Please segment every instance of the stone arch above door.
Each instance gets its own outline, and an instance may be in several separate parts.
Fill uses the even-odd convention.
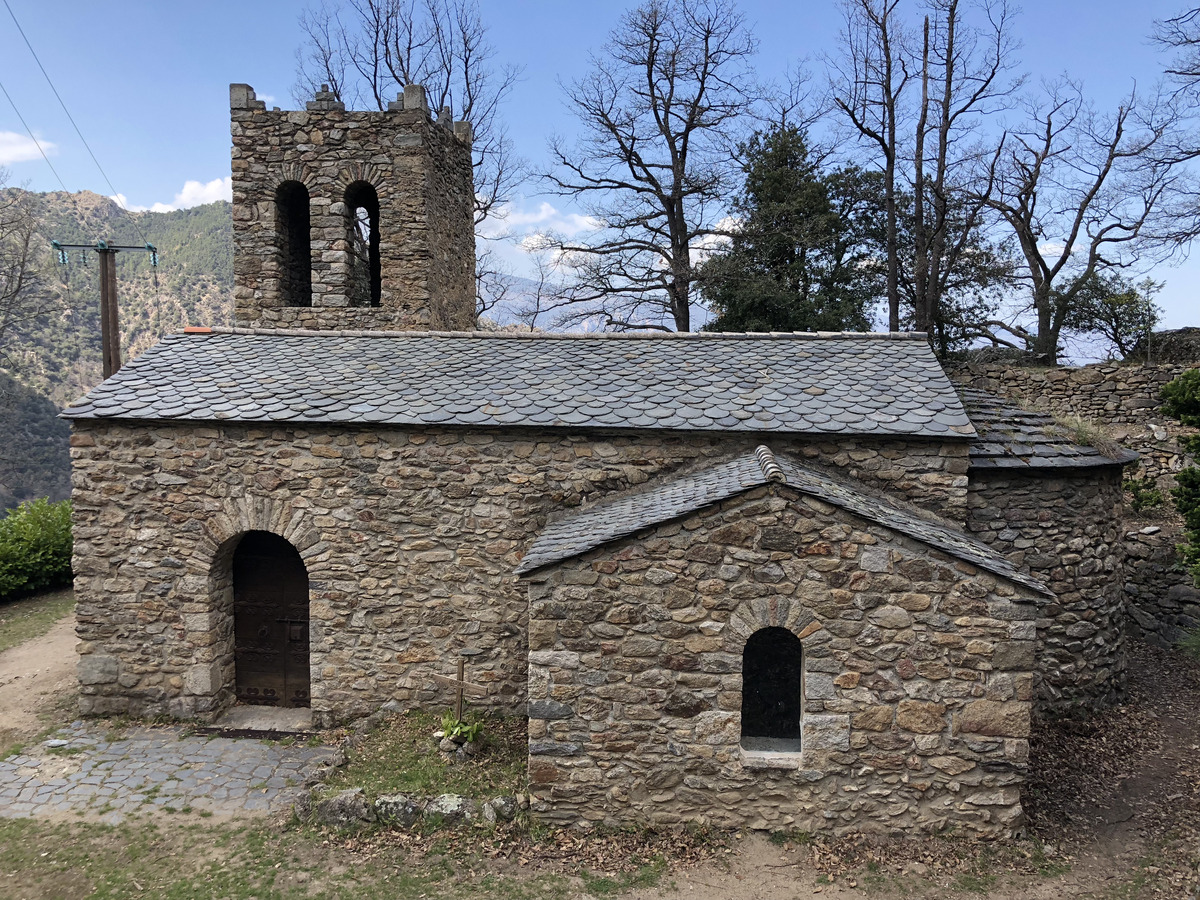
[[[196,558],[190,560],[189,568],[201,575],[211,576],[223,553],[232,554],[237,539],[249,531],[268,531],[286,539],[297,549],[311,573],[311,559],[318,552],[315,548],[320,542],[320,535],[309,523],[307,510],[295,508],[290,501],[253,495],[219,498],[220,507],[209,514],[203,524],[204,534]]]

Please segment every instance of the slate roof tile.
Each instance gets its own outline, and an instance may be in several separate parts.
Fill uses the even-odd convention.
[[[970,444],[970,465],[973,470],[1002,469],[1041,469],[1088,468],[1102,466],[1122,466],[1139,459],[1136,452],[1119,446],[1097,447],[1080,444],[1075,441],[1070,429],[1058,424],[1052,416],[1043,412],[1022,409],[992,394],[975,389],[959,390],[965,406],[979,436]]]
[[[625,494],[599,501],[546,526],[515,570],[520,575],[579,555],[652,526],[679,518],[746,491],[775,481],[926,544],[966,562],[1047,595],[1053,594],[1043,583],[1017,570],[1004,556],[959,529],[863,491],[806,466],[785,455],[776,454],[764,445],[752,451],[635,493]]]
[[[972,437],[975,432],[952,386],[921,336],[848,334],[672,335],[321,332],[215,329],[210,332],[170,336],[65,410],[64,418],[264,422],[294,420],[412,425],[435,424],[493,427],[508,425],[835,434],[880,434]]]

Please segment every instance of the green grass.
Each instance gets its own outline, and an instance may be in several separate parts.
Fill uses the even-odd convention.
[[[369,734],[362,744],[348,753],[349,760],[327,782],[332,791],[361,786],[368,796],[395,793],[430,795],[449,793],[480,799],[522,793],[526,787],[527,733],[523,717],[482,717],[485,750],[479,756],[463,761],[445,762],[435,750],[432,733],[440,728],[440,719],[432,713],[411,710],[385,722]]]
[[[561,876],[544,874],[515,877],[476,873],[477,861],[439,856],[409,857],[401,850],[384,845],[368,849],[350,848],[329,841],[322,833],[304,829],[279,832],[267,826],[214,825],[173,819],[165,822],[139,821],[116,826],[80,823],[54,824],[32,820],[0,820],[0,895],[40,900],[75,896],[106,900],[130,898],[261,900],[297,900],[316,896],[333,900],[414,900],[421,897],[467,896],[481,900],[566,900],[569,882]]]
[[[990,874],[962,873],[955,877],[955,884],[960,890],[973,893],[987,894],[994,888],[997,880],[996,876]]]
[[[581,879],[588,892],[595,896],[610,896],[624,893],[635,888],[652,888],[658,885],[667,869],[666,861],[661,857],[657,857],[640,865],[635,872],[614,876],[595,876],[585,870],[581,872]]]
[[[1196,629],[1185,633],[1185,636],[1177,642],[1177,647],[1185,653],[1196,659],[1200,659],[1200,629]]]
[[[57,621],[72,613],[74,608],[73,590],[66,589],[46,593],[0,604],[0,652],[47,633]]]

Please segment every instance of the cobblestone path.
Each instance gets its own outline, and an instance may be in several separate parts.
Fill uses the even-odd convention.
[[[286,810],[301,792],[305,777],[339,759],[341,751],[328,747],[287,746],[248,738],[236,739],[190,735],[181,727],[130,727],[113,740],[97,728],[78,721],[60,731],[56,737],[0,761],[0,818],[21,818],[79,813],[114,824],[142,811],[193,809],[223,816],[254,814]]]

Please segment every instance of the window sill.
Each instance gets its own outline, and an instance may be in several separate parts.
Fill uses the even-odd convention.
[[[743,767],[749,769],[795,770],[801,767],[803,753],[799,750],[766,750],[748,749],[740,747],[740,760]]]

